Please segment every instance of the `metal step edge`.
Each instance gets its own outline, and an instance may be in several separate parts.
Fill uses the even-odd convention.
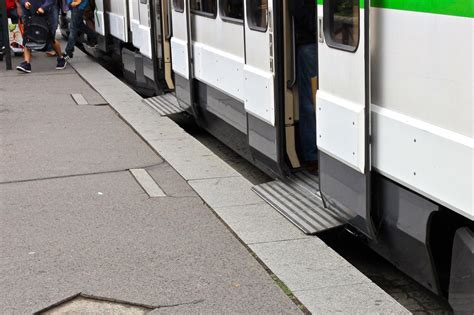
[[[293,209],[285,204],[283,195],[277,192],[274,187],[266,187],[272,185],[277,185],[276,181],[252,187],[254,192],[292,223],[306,234],[312,235],[345,224],[344,220],[340,218],[332,211],[323,207],[322,200],[316,196],[313,195],[307,196],[305,201],[301,201],[300,204],[307,204],[309,209],[320,209],[321,212],[309,210],[307,211],[298,210],[297,207],[293,208]],[[266,189],[270,188],[278,195],[283,197],[280,199],[270,196]],[[287,186],[303,196],[308,192],[292,188],[291,186]],[[303,209],[302,205],[298,205],[299,209]],[[325,215],[320,215],[324,211],[326,211]],[[284,182],[278,182],[284,185]],[[290,203],[293,201],[287,201]]]
[[[267,203],[271,206],[290,222],[304,233],[308,235],[312,235],[316,233],[315,232],[307,229],[300,225],[298,221],[293,218],[293,217],[288,215],[285,211],[283,211],[276,205],[271,202],[265,198],[265,193],[255,188],[255,187],[251,189]]]
[[[161,116],[165,116],[183,112],[174,96],[165,94],[165,95],[158,96],[150,98],[144,99],[143,100],[144,103],[149,106],[156,110]]]

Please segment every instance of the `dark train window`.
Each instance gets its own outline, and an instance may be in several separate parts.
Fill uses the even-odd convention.
[[[329,1],[324,1],[324,31],[327,44],[332,47],[353,52],[356,51],[359,43],[360,23],[360,13],[359,0],[331,0]]]
[[[237,22],[242,22],[243,20],[244,9],[243,0],[220,0],[220,15],[223,20],[227,20]]]
[[[180,12],[184,12],[184,0],[173,0],[173,2],[174,10]]]
[[[215,18],[217,14],[217,0],[191,0],[190,3],[190,7],[192,12],[196,14],[202,15]]]
[[[249,27],[254,30],[265,32],[268,26],[268,0],[247,0],[247,15]]]

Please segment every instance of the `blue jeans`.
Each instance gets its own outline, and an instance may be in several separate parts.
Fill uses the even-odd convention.
[[[58,27],[59,19],[59,9],[57,5],[53,5],[47,10],[49,11],[45,14],[48,14],[49,21],[50,25],[50,29],[52,33],[52,37],[54,40],[56,33],[56,31]],[[51,42],[46,46],[46,51],[52,51],[53,49],[52,43]]]
[[[97,36],[95,32],[85,25],[83,18],[84,10],[77,8],[73,8],[71,11],[71,18],[70,22],[69,31],[70,31],[67,45],[66,50],[65,50],[68,55],[72,56],[77,39],[79,33],[86,33],[88,42],[93,42],[97,40]]]
[[[317,66],[317,48],[316,44],[310,44],[297,47],[297,79],[299,99],[299,109],[300,113],[299,124],[299,133],[300,143],[304,162],[317,161],[316,128],[316,117],[312,97],[313,97],[311,79],[316,76],[318,72]]]

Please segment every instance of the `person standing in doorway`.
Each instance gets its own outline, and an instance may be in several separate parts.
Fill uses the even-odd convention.
[[[318,71],[317,58],[316,29],[316,0],[290,0],[288,3],[291,16],[295,19],[296,47],[297,79],[299,99],[299,111],[300,115],[299,124],[299,135],[304,164],[311,173],[318,173],[318,163],[316,139],[316,119],[313,96],[312,83],[312,79],[317,76]]]

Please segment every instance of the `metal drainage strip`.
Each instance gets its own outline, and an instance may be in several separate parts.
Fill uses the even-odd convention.
[[[157,308],[157,307],[132,303],[116,300],[85,295],[81,293],[61,301],[33,314],[49,315],[70,314],[124,314],[139,315],[146,314]]]

